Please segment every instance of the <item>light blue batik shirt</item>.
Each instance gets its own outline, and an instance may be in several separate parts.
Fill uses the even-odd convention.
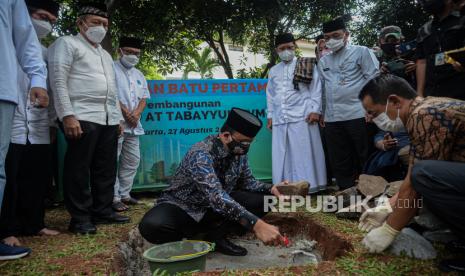
[[[373,52],[369,48],[362,46],[348,45],[339,51],[322,57],[318,64],[320,72],[320,76],[324,84],[324,89],[326,100],[324,114],[325,122],[334,122],[351,120],[365,117],[365,112],[358,97],[362,88],[368,81],[379,73],[379,63]]]

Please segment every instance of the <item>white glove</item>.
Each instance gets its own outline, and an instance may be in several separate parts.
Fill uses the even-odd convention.
[[[363,231],[368,232],[377,227],[380,227],[386,220],[390,213],[392,213],[392,208],[387,197],[386,199],[381,200],[378,206],[366,210],[361,216],[359,222],[358,228]]]
[[[394,240],[397,235],[400,232],[394,229],[385,222],[381,227],[376,228],[368,233],[363,240],[362,243],[368,250],[371,253],[379,253],[383,251],[388,247],[389,247]]]

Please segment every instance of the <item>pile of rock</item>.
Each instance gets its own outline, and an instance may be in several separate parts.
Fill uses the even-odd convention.
[[[388,250],[391,253],[399,256],[404,255],[414,258],[421,259],[436,259],[437,253],[432,244],[436,242],[445,243],[458,239],[445,224],[428,210],[424,205],[420,210],[418,216],[414,217],[409,226],[403,229],[396,238]],[[337,193],[333,196],[342,196],[343,200],[343,207],[336,212],[337,218],[358,219],[367,208],[358,204],[350,204],[350,197],[361,196],[364,198],[370,198],[367,205],[368,209],[374,207],[381,196],[392,197],[398,192],[403,181],[389,183],[382,177],[366,175],[361,175],[357,185],[353,187]]]
[[[360,202],[354,202],[354,200],[357,196],[361,196],[361,198],[369,198],[367,204],[370,208],[375,206],[378,198],[382,196],[391,197],[399,191],[402,181],[399,181],[388,183],[383,177],[367,175],[362,174],[359,178],[357,185],[348,189],[336,193],[333,197],[342,197],[343,203],[342,208],[337,210],[336,215],[339,218],[358,219],[366,209]]]

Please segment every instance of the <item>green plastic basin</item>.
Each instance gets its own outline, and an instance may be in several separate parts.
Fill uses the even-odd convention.
[[[156,272],[161,273],[165,270],[169,275],[173,275],[179,272],[183,272],[204,271],[206,263],[206,256],[209,252],[214,250],[214,244],[204,241],[185,240],[181,241],[173,242],[153,246],[144,252],[143,256],[149,263],[150,269],[152,273]]]

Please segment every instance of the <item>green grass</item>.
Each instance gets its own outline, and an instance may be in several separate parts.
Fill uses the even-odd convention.
[[[23,244],[32,248],[33,252],[29,257],[14,261],[0,262],[0,275],[102,275],[118,275],[115,269],[114,261],[117,249],[117,244],[126,238],[128,232],[138,223],[145,212],[152,207],[153,200],[145,200],[144,204],[134,207],[128,214],[133,219],[130,224],[122,225],[100,226],[98,234],[90,236],[76,236],[65,232],[69,218],[65,210],[61,208],[47,212],[47,224],[53,228],[57,228],[64,233],[56,237],[30,237],[22,239]],[[255,276],[262,275],[336,275],[435,275],[440,274],[435,265],[435,261],[424,261],[416,260],[403,256],[394,256],[387,254],[370,254],[366,253],[360,242],[364,234],[357,229],[357,222],[337,219],[334,214],[322,213],[306,214],[321,224],[329,227],[351,241],[354,247],[354,251],[331,262],[324,262],[316,266],[310,266],[295,268],[275,268],[241,271],[233,270],[215,274],[220,276],[245,275]],[[437,246],[439,258],[447,256],[442,246]],[[192,275],[190,272],[182,275]]]

